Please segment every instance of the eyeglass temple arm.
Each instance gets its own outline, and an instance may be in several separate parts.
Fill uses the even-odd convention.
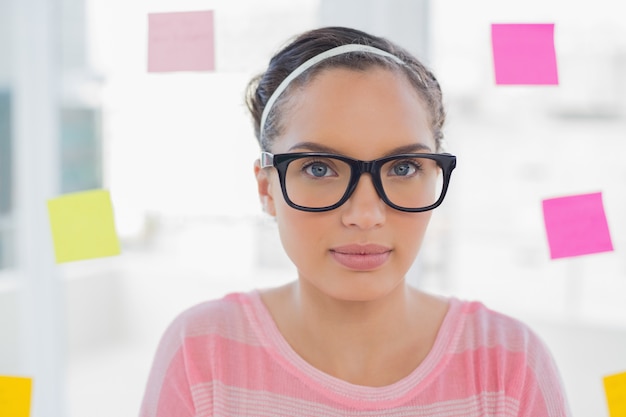
[[[260,162],[261,168],[272,167],[274,159],[274,155],[268,152],[263,151],[262,153],[261,151]]]

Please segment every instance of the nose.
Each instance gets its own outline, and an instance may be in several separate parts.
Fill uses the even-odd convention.
[[[386,205],[380,197],[377,192],[372,181],[371,175],[367,174],[362,174],[354,191],[346,203],[341,207],[342,211],[342,220],[343,224],[349,227],[357,227],[365,230],[380,227],[386,221]]]

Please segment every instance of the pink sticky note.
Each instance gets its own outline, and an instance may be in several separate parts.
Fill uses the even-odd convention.
[[[214,71],[214,26],[213,11],[195,11],[193,12],[154,13],[148,15],[149,22],[148,72],[197,71]]]
[[[602,199],[602,193],[594,193],[547,199],[543,201],[544,219],[550,251],[550,255],[552,259],[577,256],[594,253],[612,251],[613,247],[605,214]]]
[[[558,78],[556,56],[554,44],[554,24],[492,24],[492,44],[496,84],[501,85],[558,85]]]

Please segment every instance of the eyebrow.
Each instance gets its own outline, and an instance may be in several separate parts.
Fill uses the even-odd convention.
[[[312,142],[300,142],[289,148],[289,151],[298,150],[304,150],[312,152],[318,152],[342,155],[342,153],[331,147]],[[422,152],[432,153],[432,149],[427,145],[419,143],[413,143],[415,144],[404,145],[393,149],[382,156],[382,157],[400,154],[415,153],[424,153]]]

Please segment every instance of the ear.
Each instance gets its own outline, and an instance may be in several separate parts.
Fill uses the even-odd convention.
[[[272,193],[270,177],[269,176],[269,170],[261,168],[259,159],[257,159],[254,164],[254,171],[257,182],[258,193],[264,211],[268,214],[273,217],[276,215],[274,200]]]

